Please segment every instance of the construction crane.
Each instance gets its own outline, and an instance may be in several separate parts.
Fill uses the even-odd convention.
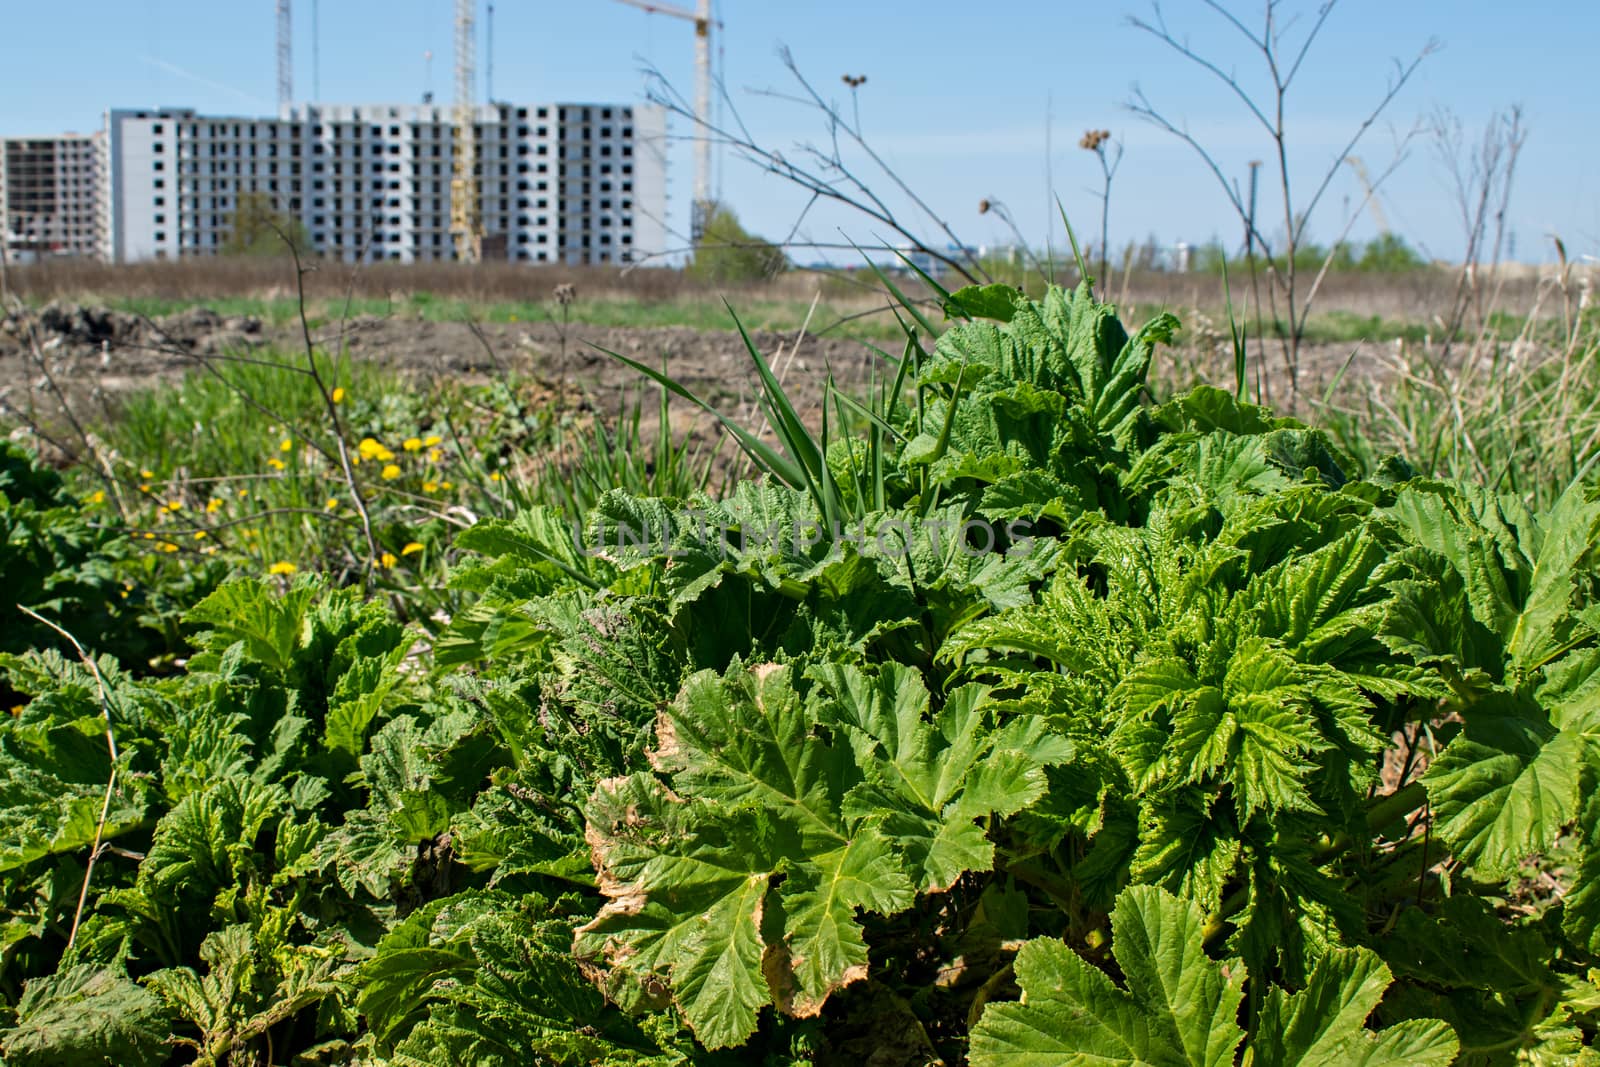
[[[481,257],[482,245],[476,172],[476,148],[474,91],[475,70],[474,29],[476,0],[457,0],[455,22],[456,78],[452,154],[451,208],[451,231],[456,259],[461,262],[478,263]]]
[[[691,238],[698,242],[709,220],[713,206],[711,191],[712,154],[710,133],[712,84],[711,57],[711,38],[712,24],[710,0],[698,0],[694,11],[649,0],[619,0],[617,1],[653,14],[662,14],[694,23],[696,38],[695,54],[696,68],[696,120],[698,127],[696,142],[696,170],[694,182],[694,199],[691,209]]]
[[[291,0],[277,0],[276,8],[277,20],[277,66],[278,100],[280,112],[286,111],[293,101],[292,38],[291,25]]]
[[[1355,173],[1364,191],[1368,207],[1374,222],[1378,228],[1380,235],[1388,235],[1392,230],[1378,198],[1377,193],[1363,160],[1358,156],[1347,155],[1344,160]]]

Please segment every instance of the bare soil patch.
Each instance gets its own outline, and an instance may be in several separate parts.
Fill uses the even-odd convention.
[[[499,374],[516,373],[578,388],[603,410],[641,382],[641,375],[601,350],[613,351],[652,366],[663,366],[675,379],[718,406],[733,410],[755,397],[759,387],[744,343],[736,330],[705,331],[682,327],[604,327],[573,324],[564,329],[552,323],[464,323],[359,316],[346,322],[322,323],[312,330],[313,344],[327,352],[342,352],[422,380],[482,381]],[[38,351],[59,387],[72,398],[150,388],[229,358],[291,359],[305,348],[299,325],[275,326],[250,317],[225,317],[201,307],[157,319],[79,304],[52,304],[27,317],[0,318],[0,393],[17,405],[22,394],[49,389],[33,351]],[[828,373],[844,385],[862,380],[873,356],[867,346],[847,339],[785,336],[762,332],[751,337],[802,405],[815,406]]]

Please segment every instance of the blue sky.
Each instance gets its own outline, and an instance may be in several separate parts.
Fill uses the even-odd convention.
[[[1127,25],[1129,14],[1149,15],[1148,0],[1013,0],[1009,3],[721,0],[723,77],[731,98],[756,138],[788,154],[825,134],[814,113],[751,90],[794,88],[776,53],[785,44],[821,92],[847,104],[841,74],[867,74],[859,99],[863,127],[876,148],[968,243],[1004,243],[1008,229],[977,208],[984,197],[1004,203],[1030,240],[1060,242],[1046,182],[1046,126],[1050,115],[1052,184],[1080,232],[1098,231],[1098,166],[1076,143],[1086,128],[1109,128],[1127,146],[1112,201],[1111,242],[1237,240],[1240,228],[1217,185],[1186,148],[1124,109],[1134,84],[1210,146],[1230,178],[1269,150],[1238,104],[1204,74]],[[1327,23],[1290,99],[1296,186],[1308,190],[1340,149],[1393,68],[1435,37],[1441,43],[1356,152],[1377,172],[1391,159],[1397,134],[1446,105],[1473,131],[1496,109],[1520,102],[1529,128],[1509,220],[1518,259],[1546,261],[1558,233],[1574,255],[1600,255],[1600,111],[1594,102],[1592,45],[1600,36],[1600,3],[1572,0],[1342,0]],[[228,113],[272,113],[276,92],[274,0],[85,0],[47,4],[2,0],[6,31],[0,39],[0,135],[94,129],[108,106],[178,105]],[[692,31],[687,24],[607,0],[501,0],[495,5],[494,94],[512,100],[633,100],[644,92],[646,63],[692,99]],[[296,96],[334,102],[417,100],[430,86],[440,102],[452,99],[452,0],[319,0],[320,60],[313,69],[311,0],[296,0]],[[1461,254],[1461,229],[1446,173],[1427,138],[1419,138],[1381,193],[1394,229],[1439,258]],[[807,197],[787,184],[725,157],[720,191],[750,228],[772,237],[788,233]],[[1248,81],[1260,69],[1199,0],[1170,0],[1163,8],[1169,25]],[[815,209],[801,230],[814,241],[871,243],[883,228],[840,210]],[[1311,225],[1314,238],[1335,237],[1361,194],[1347,169],[1336,179]],[[673,155],[672,224],[685,226],[692,179],[690,151],[681,145]],[[1259,21],[1259,0],[1234,0],[1231,8],[1250,24]],[[921,233],[933,228],[898,197],[889,199]],[[1284,9],[1309,23],[1313,3],[1284,0]],[[1375,225],[1364,215],[1351,236],[1371,237]]]

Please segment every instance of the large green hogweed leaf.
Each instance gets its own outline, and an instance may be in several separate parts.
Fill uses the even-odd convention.
[[[1037,938],[1022,947],[1014,968],[1024,995],[1019,1003],[989,1004],[971,1037],[972,1067],[1064,1067],[1068,1065],[1156,1064],[1219,1067],[1233,1064],[1246,1034],[1237,1021],[1247,976],[1239,961],[1212,961],[1203,948],[1204,915],[1199,908],[1148,885],[1125,889],[1112,914],[1113,953],[1126,981],[1125,989],[1061,942]],[[1436,1020],[1409,1020],[1374,1033],[1365,1023],[1390,983],[1390,972],[1373,953],[1360,949],[1333,949],[1316,966],[1305,989],[1294,995],[1270,988],[1245,1055],[1263,1067],[1339,1067],[1346,1064],[1401,1067],[1444,1067],[1454,1059],[1459,1045],[1449,1026]]]
[[[758,1010],[769,1002],[790,1016],[816,1015],[832,991],[866,976],[868,954],[859,913],[892,914],[911,906],[918,891],[937,891],[965,870],[991,867],[994,854],[976,820],[997,812],[1014,811],[1043,793],[1043,762],[1064,759],[1065,752],[1023,729],[994,726],[983,709],[980,690],[959,691],[929,720],[927,693],[915,672],[888,665],[876,677],[835,665],[802,680],[788,667],[769,664],[748,668],[736,663],[724,676],[706,671],[691,677],[659,725],[654,763],[671,787],[644,773],[603,783],[590,802],[588,836],[608,906],[576,935],[579,954],[608,956],[615,981],[645,987],[664,979],[699,1040],[713,1048],[739,1044],[754,1031]]]

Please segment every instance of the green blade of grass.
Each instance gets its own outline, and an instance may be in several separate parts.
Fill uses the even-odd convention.
[[[895,299],[930,337],[936,337],[939,332],[928,318],[919,311],[885,273],[872,261],[860,247],[851,242],[852,246],[860,252],[867,265],[884,285]]]
[[[628,357],[597,346],[592,347],[630,367],[715,418],[739,444],[742,450],[764,471],[797,488],[803,487],[806,480],[797,464],[757,437],[748,430],[667,375]]]

